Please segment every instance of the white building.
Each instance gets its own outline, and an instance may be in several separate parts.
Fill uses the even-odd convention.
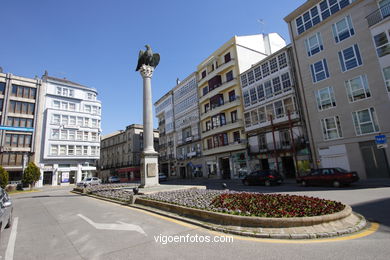
[[[200,172],[202,171],[201,150],[201,142],[199,124],[199,112],[196,73],[193,73],[185,79],[177,84],[177,86],[173,88],[174,106],[175,136],[177,165],[176,170],[176,175],[183,178],[200,177]]]
[[[41,151],[40,160],[41,178],[39,185],[45,184],[54,185],[66,185],[81,181],[84,177],[93,175],[96,170],[95,161],[99,159],[100,149],[100,143],[101,103],[97,98],[97,91],[92,88],[86,87],[68,80],[51,77],[46,74],[43,77],[45,99],[44,104]]]

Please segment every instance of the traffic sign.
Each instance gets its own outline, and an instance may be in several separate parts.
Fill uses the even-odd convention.
[[[375,135],[375,140],[376,144],[386,144],[387,142],[386,136],[384,135],[377,135],[376,137]]]

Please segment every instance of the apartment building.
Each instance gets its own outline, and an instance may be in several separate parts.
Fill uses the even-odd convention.
[[[193,73],[181,82],[177,81],[177,86],[173,88],[174,111],[175,133],[176,155],[177,162],[176,169],[176,176],[183,178],[203,177],[203,162],[201,158],[201,141],[199,127],[199,117],[198,96],[196,76],[196,73]]]
[[[170,177],[177,177],[176,168],[176,142],[175,135],[174,112],[174,106],[173,91],[171,90],[154,103],[156,116],[158,119],[159,143],[158,149],[159,153],[159,171],[166,174]]]
[[[245,130],[248,136],[249,158],[249,169],[253,170],[260,169],[272,169],[277,170],[287,178],[293,178],[296,176],[298,169],[302,170],[310,165],[307,145],[306,144],[307,137],[304,130],[298,97],[292,58],[292,47],[289,45],[268,56],[241,74],[240,79],[243,95]]]
[[[387,114],[390,109],[389,90],[387,85],[389,57],[388,52],[388,1],[362,0],[312,0],[304,3],[284,19],[288,23],[292,43],[296,68],[299,70],[298,85],[303,104],[305,117],[314,160],[319,167],[339,167],[349,170],[357,171],[361,178],[377,178],[390,177],[389,170],[390,153],[389,148],[378,147],[376,143],[376,136],[385,135],[385,139],[390,135],[390,122]]]
[[[239,169],[247,167],[246,153],[247,143],[246,136],[244,130],[242,98],[242,94],[238,78],[240,74],[252,66],[272,53],[282,48],[286,45],[284,40],[276,33],[264,34],[245,36],[234,36],[203,61],[197,67],[198,89],[200,116],[200,122],[202,150],[204,162],[204,175],[211,177],[222,178],[238,178]]]
[[[143,144],[143,125],[133,124],[127,126],[125,130],[120,130],[102,137],[100,159],[98,165],[99,171],[98,175],[103,181],[107,181],[109,176],[118,176],[122,182],[126,182],[140,179],[140,169],[141,155],[144,147]],[[154,135],[154,147],[157,152],[159,134],[156,128],[153,133]]]
[[[41,90],[42,86],[42,80],[38,78],[33,79],[14,75],[10,73],[4,73],[0,67],[0,163],[9,173],[9,180],[11,183],[20,182],[22,178],[22,173],[29,162],[33,162],[38,165],[39,159],[41,137],[40,133],[41,129],[42,119],[40,107],[42,100]]]
[[[68,185],[80,181],[85,177],[95,175],[96,173],[96,160],[99,159],[100,152],[101,114],[101,103],[97,98],[97,93],[96,89],[84,86],[66,79],[57,78],[50,76],[46,71],[42,78],[45,98],[43,112],[42,140],[40,144],[42,148],[39,160],[42,178],[44,185]]]

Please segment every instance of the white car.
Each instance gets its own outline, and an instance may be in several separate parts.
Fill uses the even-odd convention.
[[[1,238],[1,233],[4,229],[5,228],[9,228],[12,224],[12,218],[13,206],[11,201],[8,195],[4,190],[5,189],[0,188],[0,236]]]
[[[77,183],[77,186],[81,187],[86,186],[98,185],[101,184],[101,179],[100,179],[96,177],[90,177],[86,178],[80,182]]]

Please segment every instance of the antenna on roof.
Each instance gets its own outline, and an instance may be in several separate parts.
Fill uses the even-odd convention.
[[[261,33],[264,34],[265,32],[264,33],[265,25],[265,21],[262,19],[258,19],[257,21],[260,25],[261,29]]]

